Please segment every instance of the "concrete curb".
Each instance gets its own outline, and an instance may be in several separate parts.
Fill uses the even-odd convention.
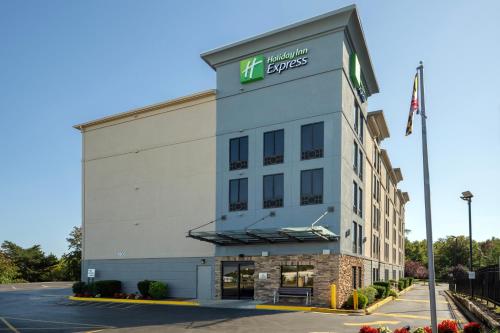
[[[391,301],[393,301],[395,298],[392,296],[390,296],[366,308],[365,311],[368,314],[370,314],[375,310]]]
[[[104,298],[95,298],[79,297],[69,296],[68,299],[73,301],[94,302],[106,302],[117,303],[140,304],[146,304],[165,305],[188,306],[200,306],[199,302],[191,301],[179,301],[157,300],[142,300],[126,299]]]
[[[482,309],[466,298],[460,295],[447,291],[444,292],[451,298],[464,314],[469,319],[476,320],[486,324],[489,328],[494,329],[500,329],[500,323],[493,318],[488,314],[481,310]]]
[[[407,292],[414,288],[415,284],[413,284],[411,285],[405,289],[398,293],[398,297],[405,294]]]
[[[256,305],[255,309],[265,310],[284,311],[291,311],[310,312],[333,313],[354,314],[352,313],[359,314],[364,314],[364,310],[356,310],[336,309],[316,307],[299,306],[287,305],[280,305],[262,304],[260,305]]]

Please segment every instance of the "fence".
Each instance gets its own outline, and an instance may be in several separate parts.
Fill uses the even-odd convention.
[[[484,267],[475,271],[475,277],[472,281],[474,292],[474,296],[488,301],[500,306],[500,276],[499,265],[493,265],[491,266]],[[456,291],[461,293],[470,294],[470,283],[468,277],[466,277],[455,280],[454,283],[450,283],[450,289],[452,290],[456,287]]]

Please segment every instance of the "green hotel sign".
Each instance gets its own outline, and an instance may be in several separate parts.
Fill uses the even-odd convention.
[[[308,62],[308,48],[299,49],[297,48],[296,50],[283,52],[279,54],[273,55],[266,58],[262,55],[259,55],[240,61],[240,82],[243,84],[263,79],[265,75],[280,74],[284,71],[306,65]]]
[[[362,77],[362,73],[359,61],[356,53],[351,53],[349,61],[349,76],[352,83],[358,94],[358,95],[362,102],[366,101],[366,93],[365,88],[363,84]]]
[[[240,61],[240,82],[243,83],[254,82],[252,81],[260,80],[264,78],[264,55],[259,55],[257,56]]]

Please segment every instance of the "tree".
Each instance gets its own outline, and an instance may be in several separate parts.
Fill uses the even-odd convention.
[[[418,240],[412,242],[407,239],[405,241],[405,256],[406,260],[409,260],[423,263],[423,264],[427,265],[427,245],[425,240],[418,241]]]
[[[424,265],[423,263],[416,261],[406,261],[405,264],[405,275],[408,277],[412,277],[420,279],[424,279],[428,277],[428,273],[427,269]]]
[[[19,270],[17,266],[7,257],[1,252],[0,253],[0,284],[9,283],[11,283],[17,280],[19,276]]]
[[[66,268],[65,277],[66,280],[79,281],[81,277],[81,273],[82,239],[82,231],[81,227],[77,227],[75,226],[66,240],[69,243],[68,248],[69,252],[64,254],[61,260],[64,264]]]
[[[41,249],[40,245],[35,245],[25,249],[10,241],[4,241],[1,246],[3,254],[6,257],[18,267],[20,278],[27,281],[32,282],[44,281],[44,280],[51,270],[51,267],[57,264],[58,260],[56,256],[52,254],[46,256],[44,252]]]

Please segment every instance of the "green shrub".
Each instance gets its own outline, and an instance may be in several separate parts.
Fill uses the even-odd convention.
[[[95,293],[100,295],[102,297],[111,297],[116,293],[120,293],[122,288],[121,285],[121,281],[115,280],[102,280],[100,281],[96,281],[95,284]]]
[[[79,281],[81,282],[75,282],[72,287],[72,290],[74,294],[83,294],[86,290],[86,284],[87,283]]]
[[[409,285],[409,280],[410,279],[406,278],[401,279],[404,281],[404,288],[406,289]]]
[[[94,295],[96,294],[96,289],[95,282],[92,282],[90,283],[85,286],[85,291],[84,289],[85,293],[86,293]]]
[[[368,300],[366,296],[362,294],[358,293],[358,309],[363,309],[367,306],[368,302]],[[353,295],[350,295],[345,305],[346,307],[352,309],[354,308],[353,301]]]
[[[144,280],[139,282],[138,281],[137,287],[140,293],[143,297],[147,297],[150,296],[149,292],[150,284],[153,282],[157,282],[155,281],[148,280]]]
[[[376,291],[376,299],[381,299],[385,298],[386,294],[386,288],[383,286],[377,285],[373,285],[370,287],[373,287]]]
[[[405,282],[404,284],[404,282],[401,278],[398,282],[398,290],[401,291],[404,289]]]
[[[372,304],[373,303],[375,299],[377,294],[377,290],[371,286],[367,286],[367,287],[359,289],[358,288],[358,293],[360,293],[366,296],[368,304]]]
[[[378,281],[373,284],[376,285],[377,285],[385,287],[386,291],[385,290],[385,295],[384,297],[388,295],[390,290],[391,289],[390,284],[389,282],[382,281]]]
[[[155,281],[151,283],[148,291],[150,296],[155,299],[161,299],[166,298],[167,294],[167,284],[164,283],[159,281]]]
[[[390,290],[389,295],[387,296],[397,297],[398,296],[395,290]]]
[[[410,287],[413,283],[414,278],[412,277],[410,277],[408,278],[409,282]]]

